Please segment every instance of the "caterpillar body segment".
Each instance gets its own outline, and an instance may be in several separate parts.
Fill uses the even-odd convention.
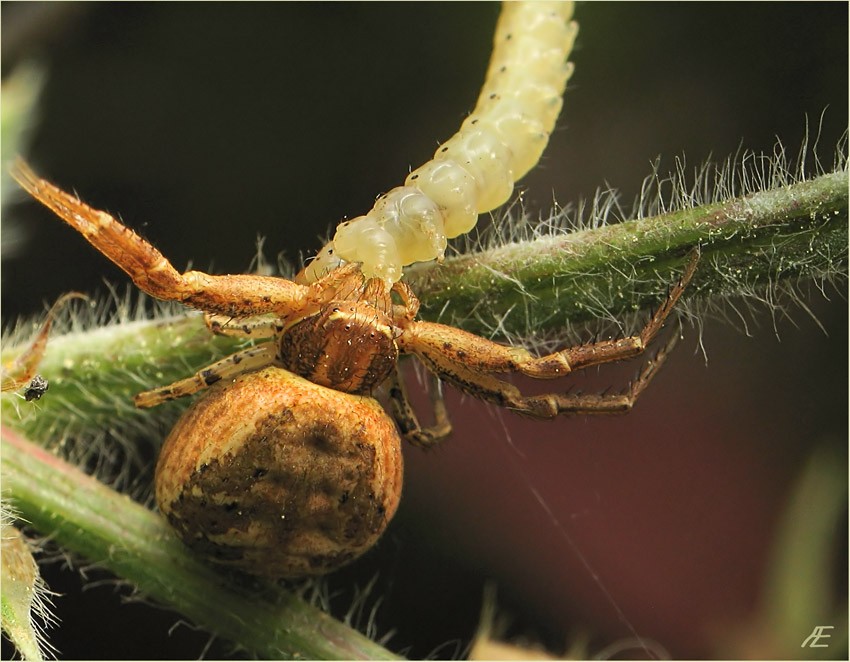
[[[448,240],[471,231],[479,215],[505,203],[513,193],[514,184],[539,161],[561,109],[563,92],[574,67],[567,60],[577,33],[577,24],[571,21],[573,2],[504,2],[494,37],[494,47],[484,84],[475,107],[457,133],[439,147],[431,160],[410,173],[404,183],[379,198],[371,212],[340,224],[331,240],[296,278],[297,282],[310,283],[344,262],[361,262],[364,276],[381,278],[389,284],[401,279],[403,266],[416,262],[442,259]]]

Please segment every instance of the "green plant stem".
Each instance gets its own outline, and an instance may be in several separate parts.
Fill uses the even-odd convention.
[[[689,251],[700,245],[703,258],[695,276],[684,295],[685,299],[730,297],[750,293],[758,287],[771,287],[805,277],[818,279],[847,273],[848,174],[842,170],[807,181],[739,198],[652,217],[521,242],[447,259],[441,267],[411,270],[408,278],[423,303],[422,316],[486,335],[498,328],[501,332],[522,336],[534,331],[558,330],[568,324],[613,317],[656,306],[664,292],[676,281]]]
[[[396,659],[386,649],[287,592],[268,586],[263,598],[196,560],[170,531],[164,521],[153,512],[107,487],[60,459],[27,441],[13,430],[2,428],[3,488],[11,494],[22,515],[41,531],[50,533],[57,543],[86,557],[128,580],[146,594],[168,605],[217,634],[260,656],[269,658],[300,657],[319,659]]]

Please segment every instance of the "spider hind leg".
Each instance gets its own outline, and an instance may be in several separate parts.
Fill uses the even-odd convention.
[[[529,415],[538,418],[553,418],[559,415],[600,415],[623,414],[630,411],[639,397],[657,373],[679,339],[680,334],[676,332],[645,366],[636,379],[621,394],[585,394],[551,393],[534,396],[520,397],[505,405],[521,414]]]
[[[695,249],[690,256],[682,276],[639,334],[619,339],[604,340],[566,349],[537,359],[525,349],[505,346],[448,326],[426,322],[413,322],[407,329],[408,333],[400,339],[402,352],[415,354],[431,371],[470,395],[535,418],[551,418],[563,414],[614,414],[628,412],[674,346],[679,334],[675,334],[648,364],[625,393],[616,395],[596,395],[553,393],[524,397],[515,386],[494,376],[493,373],[520,373],[538,379],[551,379],[563,376],[574,370],[633,357],[642,353],[657,334],[672,311],[695,271],[699,258],[699,251]]]
[[[430,373],[430,395],[434,420],[433,426],[422,427],[410,402],[401,369],[397,365],[387,382],[393,416],[405,440],[415,446],[425,449],[431,448],[451,434],[452,428],[443,397],[440,380],[434,372]]]

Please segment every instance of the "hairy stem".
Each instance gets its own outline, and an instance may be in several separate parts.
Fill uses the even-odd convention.
[[[698,271],[685,293],[685,299],[729,297],[749,293],[760,286],[769,287],[803,278],[823,279],[847,273],[848,186],[847,171],[838,171],[815,179],[727,201],[616,224],[538,238],[448,259],[441,268],[418,271],[409,279],[423,302],[423,316],[485,334],[497,328],[506,334],[524,336],[529,330],[546,331],[602,317],[615,318],[629,312],[656,306],[664,292],[677,279],[689,251],[700,245],[703,257]]]

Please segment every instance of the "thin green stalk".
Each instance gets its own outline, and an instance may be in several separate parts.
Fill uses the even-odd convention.
[[[572,323],[622,316],[629,312],[657,306],[664,292],[676,281],[689,251],[700,245],[703,258],[696,274],[684,295],[685,299],[708,298],[720,300],[803,278],[821,279],[847,273],[848,174],[842,170],[811,180],[743,197],[642,219],[538,238],[448,259],[439,269],[416,270],[408,277],[423,303],[422,315],[486,335],[496,329],[509,335],[556,330]]]
[[[298,657],[317,659],[396,659],[389,651],[286,591],[267,586],[262,595],[198,561],[171,532],[162,518],[28,441],[14,431],[2,428],[3,486],[22,513],[39,530],[50,533],[56,542],[126,579],[147,595],[166,604],[217,634],[243,647],[254,654],[265,658]]]

